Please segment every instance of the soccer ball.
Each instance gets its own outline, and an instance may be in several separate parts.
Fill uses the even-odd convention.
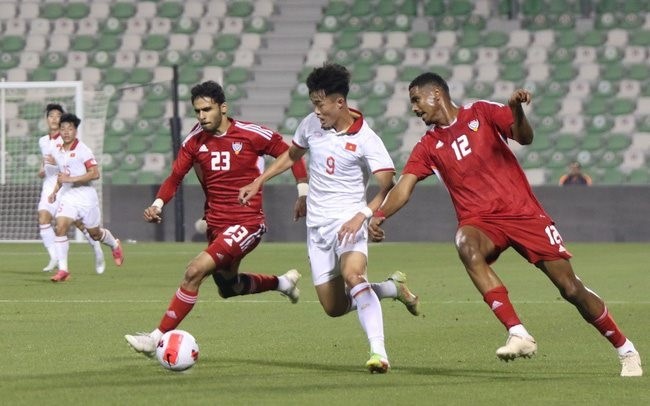
[[[191,368],[197,361],[199,354],[199,348],[194,337],[189,333],[183,330],[171,330],[164,334],[158,343],[156,350],[156,356],[159,362],[164,368],[176,371],[182,371]]]

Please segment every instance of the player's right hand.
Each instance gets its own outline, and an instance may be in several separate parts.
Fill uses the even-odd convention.
[[[144,217],[145,221],[152,223],[162,223],[161,210],[159,207],[153,206],[149,206],[151,207],[147,207],[144,211]]]
[[[259,185],[255,182],[253,182],[241,188],[240,187],[238,199],[241,205],[243,206],[248,204],[249,200],[253,198],[257,194],[259,190]]]

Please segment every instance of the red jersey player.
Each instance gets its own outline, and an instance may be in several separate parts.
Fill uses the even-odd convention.
[[[257,246],[266,230],[261,191],[244,206],[240,205],[238,198],[239,189],[253,181],[261,173],[257,163],[260,156],[265,155],[277,157],[289,148],[280,134],[255,124],[235,120],[227,116],[227,105],[222,87],[214,81],[208,81],[191,88],[191,100],[199,123],[192,129],[184,141],[169,176],[162,184],[152,205],[144,210],[145,221],[158,223],[162,221],[161,210],[164,204],[171,200],[186,174],[194,167],[206,196],[205,216],[209,246],[188,264],[181,285],[172,299],[157,328],[148,334],[126,335],[126,340],[136,351],[152,355],[162,334],[177,327],[195,304],[200,284],[207,276],[212,275],[223,298],[275,290],[285,294],[294,304],[298,301],[299,291],[296,285],[300,275],[296,270],[291,270],[280,276],[238,272],[241,260]],[[292,168],[294,176],[299,183],[299,200],[296,205],[296,211],[305,211],[307,173],[304,161],[300,159]]]
[[[511,95],[507,106],[495,102],[479,101],[460,107],[451,102],[447,82],[437,74],[425,73],[410,82],[409,93],[413,112],[431,127],[414,148],[400,178],[370,222],[370,234],[375,241],[383,240],[384,232],[380,227],[383,221],[406,204],[417,182],[435,173],[449,191],[459,224],[455,239],[456,248],[470,278],[498,319],[508,330],[509,336],[505,345],[497,349],[496,353],[499,358],[506,361],[521,357],[530,357],[537,351],[537,344],[521,323],[508,297],[508,291],[490,265],[510,246],[547,275],[565,299],[575,306],[585,320],[590,323],[617,349],[622,367],[620,376],[642,376],[640,357],[632,342],[626,338],[615,323],[602,299],[584,285],[575,274],[569,261],[571,257],[553,221],[544,210],[534,195],[522,169],[507,144],[508,138],[526,146],[533,141],[533,131],[521,107],[521,103],[531,103],[531,94],[524,90],[517,90]]]

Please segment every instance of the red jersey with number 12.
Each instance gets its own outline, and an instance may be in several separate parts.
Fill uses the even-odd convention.
[[[451,197],[459,222],[471,218],[509,218],[539,216],[548,216],[534,195],[524,173],[507,144],[507,138],[512,138],[511,127],[514,121],[510,107],[497,103],[485,101],[476,101],[460,108],[456,120],[446,127],[434,126],[423,136],[413,150],[402,172],[415,175],[421,180],[435,173],[446,186]]]
[[[194,167],[206,197],[205,210],[206,221],[210,226],[219,227],[249,222],[264,221],[264,215],[262,209],[262,195],[261,191],[244,206],[239,203],[238,196],[240,188],[250,183],[261,174],[257,163],[260,156],[265,155],[277,157],[289,148],[281,135],[265,127],[228,118],[231,124],[226,133],[221,135],[212,134],[204,131],[199,124],[195,125],[183,142],[173,166],[171,174],[162,184],[157,194],[165,203],[171,200],[187,172]]]

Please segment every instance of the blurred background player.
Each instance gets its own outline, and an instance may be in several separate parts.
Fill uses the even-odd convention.
[[[437,74],[425,73],[415,78],[409,85],[409,95],[413,112],[431,127],[413,149],[400,178],[370,222],[370,233],[375,241],[383,240],[385,232],[378,226],[407,203],[417,182],[435,173],[443,183],[451,197],[459,222],[455,240],[457,251],[470,278],[500,322],[505,326],[509,334],[505,345],[496,350],[497,358],[507,361],[520,357],[529,357],[536,353],[537,345],[518,317],[509,298],[507,289],[490,265],[510,246],[544,273],[559,290],[562,297],[576,307],[581,316],[598,330],[617,350],[621,366],[621,376],[642,376],[640,357],[633,344],[619,329],[602,299],[584,285],[575,274],[569,261],[571,257],[553,221],[535,197],[524,173],[507,143],[507,138],[524,145],[532,143],[534,134],[520,104],[531,102],[531,94],[525,90],[514,90],[507,105],[485,101],[479,101],[459,107],[451,101],[447,82]]]
[[[110,247],[116,265],[121,266],[123,262],[123,255],[120,241],[114,237],[109,230],[100,226],[101,216],[98,195],[91,182],[100,178],[98,166],[93,153],[84,143],[77,139],[77,130],[81,121],[75,114],[68,113],[61,115],[60,122],[61,145],[53,155],[59,169],[55,186],[48,198],[50,203],[58,202],[58,208],[55,219],[55,248],[57,256],[59,271],[50,279],[54,282],[63,282],[69,278],[68,258],[69,244],[67,233],[70,227],[75,221],[79,221],[84,227],[92,238]]]
[[[61,147],[62,142],[59,130],[61,116],[64,112],[62,106],[58,104],[51,103],[46,106],[46,120],[49,133],[39,138],[38,142],[42,157],[41,166],[38,175],[43,181],[40,200],[38,206],[38,219],[41,239],[50,257],[49,263],[43,268],[43,272],[49,272],[55,269],[57,265],[57,259],[54,245],[55,233],[52,225],[52,221],[60,202],[49,203],[48,198],[55,186],[59,170],[53,157],[53,153]],[[77,226],[93,249],[95,256],[95,269],[98,274],[104,273],[105,268],[104,256],[99,242],[94,240],[85,229],[81,223],[77,222]]]
[[[388,281],[370,285],[367,276],[367,263],[368,247],[367,220],[379,206],[394,183],[394,165],[382,141],[366,122],[360,112],[349,108],[347,102],[350,80],[350,75],[346,68],[337,64],[327,64],[312,71],[306,80],[314,112],[302,120],[295,133],[292,146],[272,164],[260,177],[240,191],[240,200],[244,205],[257,198],[265,181],[285,171],[309,150],[310,156],[310,182],[307,206],[308,252],[314,285],[323,309],[331,317],[341,316],[356,308],[360,322],[369,339],[371,356],[365,365],[371,372],[386,373],[390,367],[384,343],[383,315],[379,299],[387,297],[396,298],[404,303],[412,314],[418,315],[418,298],[407,289],[403,272],[395,272]],[[366,190],[371,173],[379,184],[379,192],[366,204]]]
[[[592,180],[590,176],[582,172],[582,168],[580,162],[572,162],[569,166],[568,172],[560,177],[559,182],[559,186],[592,186]]]
[[[239,188],[247,184],[260,175],[259,158],[265,155],[277,157],[289,148],[280,134],[256,124],[228,118],[228,108],[222,87],[214,81],[208,81],[191,88],[191,100],[198,122],[183,142],[170,174],[160,187],[155,202],[143,212],[146,222],[158,223],[162,221],[161,212],[163,205],[172,199],[186,174],[194,167],[206,197],[204,218],[207,226],[208,247],[191,260],[186,269],[181,283],[156,329],[151,332],[124,336],[132,348],[146,355],[153,355],[158,342],[164,333],[177,327],[192,309],[197,300],[199,288],[203,280],[211,274],[218,287],[219,295],[224,298],[276,290],[288,297],[293,304],[299,300],[299,290],[296,285],[301,275],[293,269],[280,276],[239,272],[241,260],[259,244],[266,229],[261,192],[245,206],[240,205],[238,199]],[[304,161],[300,160],[293,165],[293,173],[299,186],[308,180]],[[296,209],[304,213],[305,209],[306,193],[299,193]]]

